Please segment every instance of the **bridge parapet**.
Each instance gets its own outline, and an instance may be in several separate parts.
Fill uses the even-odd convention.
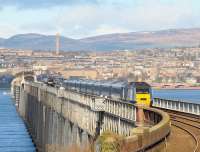
[[[199,117],[200,113],[200,104],[194,103],[189,103],[189,102],[170,100],[158,98],[154,98],[153,105],[155,107],[166,109],[182,112],[191,114],[198,115]]]

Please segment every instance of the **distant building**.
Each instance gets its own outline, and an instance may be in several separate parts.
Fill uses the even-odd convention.
[[[33,70],[40,70],[44,71],[48,69],[48,67],[44,65],[34,65],[33,68]]]
[[[96,79],[98,75],[98,72],[96,70],[90,69],[72,69],[64,71],[59,71],[65,78],[74,77],[74,76],[79,77],[84,77],[88,79]]]
[[[59,55],[60,47],[60,34],[58,32],[56,35],[56,55]]]

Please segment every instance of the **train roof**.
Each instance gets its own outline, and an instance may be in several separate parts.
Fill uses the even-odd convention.
[[[136,87],[151,87],[148,83],[144,82],[131,82],[131,84],[132,84]]]
[[[144,82],[131,82],[125,81],[109,80],[103,80],[99,81],[97,80],[81,79],[76,79],[78,78],[74,79],[74,78],[72,79],[66,79],[64,82],[80,83],[84,84],[97,85],[106,86],[110,86],[118,88],[127,86],[128,85],[133,85],[135,87],[150,87],[150,85],[148,83]]]

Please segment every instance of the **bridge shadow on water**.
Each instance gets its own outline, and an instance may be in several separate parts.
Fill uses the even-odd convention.
[[[14,105],[14,103],[13,103],[9,92],[10,92],[9,88],[2,87],[4,88],[0,88],[0,152],[35,152],[35,148],[29,135],[26,129],[25,125],[23,121],[18,114]]]

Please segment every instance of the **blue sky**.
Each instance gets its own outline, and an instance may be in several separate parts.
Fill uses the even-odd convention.
[[[200,27],[200,0],[0,0],[0,37],[9,37],[15,34],[22,33],[29,33],[54,34],[58,32],[67,37],[76,38],[80,38],[103,34],[127,32],[156,30],[174,28],[183,28]]]

